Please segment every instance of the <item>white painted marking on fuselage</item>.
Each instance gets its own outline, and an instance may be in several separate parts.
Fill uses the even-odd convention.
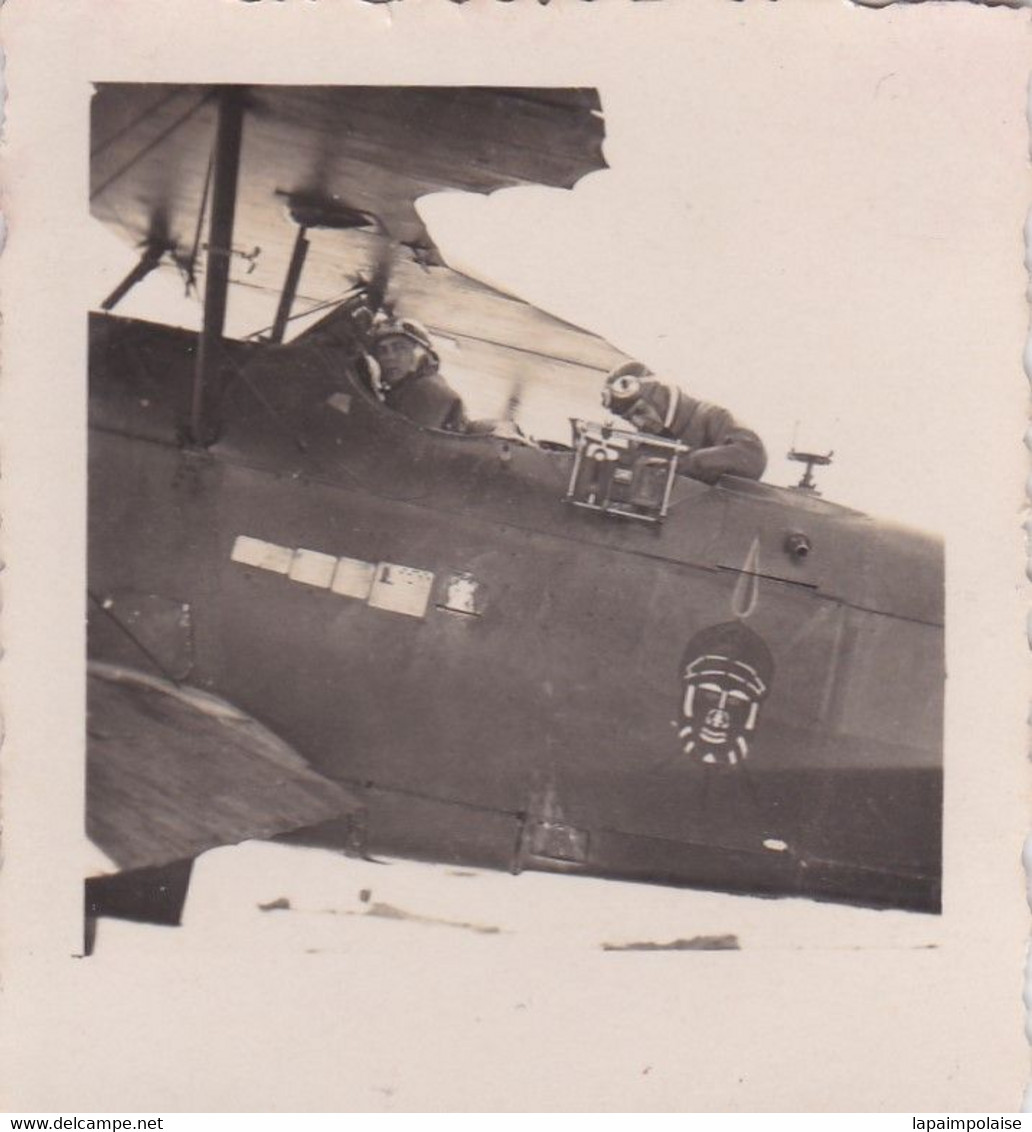
[[[477,601],[478,584],[469,573],[458,573],[449,577],[447,584],[445,600],[443,604],[443,608],[457,612],[473,615],[478,614]]]
[[[330,587],[333,592],[342,596],[352,597],[364,601],[369,597],[376,573],[376,564],[341,556],[337,561],[335,573]]]
[[[235,541],[231,555],[232,560],[241,564],[286,575],[289,571],[294,557],[294,549],[281,546],[248,536],[240,535]]]
[[[235,540],[230,560],[240,564],[286,575],[290,580],[305,585],[329,590],[335,594],[364,601],[371,607],[419,618],[425,617],[435,577],[432,572],[399,564],[383,562],[377,564],[303,548],[292,549],[242,535]],[[469,603],[474,603],[477,585],[470,575],[460,575],[469,593]]]
[[[758,604],[759,597],[760,547],[759,536],[755,536],[741,568],[739,577],[735,585],[731,602],[732,610],[736,616],[744,620],[753,614]]]
[[[334,392],[327,400],[327,405],[344,414],[349,414],[351,406],[351,395],[341,392]]]
[[[333,556],[316,551],[305,549],[297,549],[294,554],[288,574],[289,579],[319,588],[329,588],[334,578],[338,560]]]
[[[381,562],[377,568],[368,602],[370,607],[421,618],[425,616],[434,578],[432,572],[392,563]]]

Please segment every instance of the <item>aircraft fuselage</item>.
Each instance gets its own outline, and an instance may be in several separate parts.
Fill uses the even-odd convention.
[[[325,774],[360,790],[368,808],[368,851],[507,868],[547,868],[748,892],[778,892],[931,910],[939,906],[943,665],[942,550],[937,541],[793,490],[726,478],[713,487],[677,476],[664,524],[640,523],[579,510],[564,503],[572,456],[492,438],[426,431],[385,409],[325,351],[229,345],[239,374],[228,384],[220,439],[204,450],[184,445],[195,338],[183,331],[96,317],[91,330],[90,589],[105,611],[91,615],[90,653],[211,690],[263,722]],[[703,631],[731,624],[766,657],[724,657]]]

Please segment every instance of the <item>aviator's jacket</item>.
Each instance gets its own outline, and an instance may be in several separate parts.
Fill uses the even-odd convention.
[[[456,432],[466,432],[468,425],[462,400],[451,388],[439,373],[434,372],[406,379],[393,388],[385,391],[384,402],[389,408],[402,414],[421,426]]]
[[[472,425],[467,419],[462,399],[436,370],[408,377],[393,387],[380,386],[374,378],[375,364],[367,354],[361,352],[353,363],[356,376],[387,407],[423,427],[461,433],[469,431]]]
[[[659,435],[685,443],[691,451],[679,461],[679,473],[712,484],[724,474],[759,480],[765,470],[767,459],[764,445],[756,433],[738,423],[729,411],[717,405],[692,398],[674,385],[659,380],[642,382],[642,394],[664,418],[664,428]]]

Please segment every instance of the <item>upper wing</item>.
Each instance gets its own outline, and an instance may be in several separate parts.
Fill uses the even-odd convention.
[[[262,250],[253,282],[261,284],[267,263],[286,265],[294,233],[286,218],[288,198],[340,205],[372,215],[390,239],[416,247],[432,260],[435,250],[413,204],[422,195],[446,189],[484,192],[525,183],[572,187],[585,173],[605,167],[601,151],[604,129],[597,92],[585,89],[444,87],[256,87],[248,88],[237,220],[238,240],[245,247],[255,238]],[[91,206],[94,216],[123,230],[132,240],[144,240],[153,232],[156,216],[170,240],[183,253],[192,249],[206,185],[215,124],[215,88],[150,84],[103,84],[92,105]]]
[[[602,152],[604,129],[598,93],[589,89],[447,87],[256,87],[248,88],[230,278],[243,287],[269,293],[269,311],[284,282],[299,220],[314,225],[295,310],[323,309],[373,272],[387,240],[394,250],[388,299],[396,309],[459,343],[461,367],[507,390],[530,371],[557,389],[587,377],[595,388],[599,376],[625,358],[607,342],[445,265],[414,206],[422,195],[446,189],[483,192],[526,183],[570,188],[585,174],[606,167]],[[210,171],[216,116],[216,87],[105,83],[97,90],[92,107],[91,206],[93,214],[134,244],[157,243],[193,279],[203,274]]]

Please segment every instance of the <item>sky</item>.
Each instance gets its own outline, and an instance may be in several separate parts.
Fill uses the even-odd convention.
[[[800,470],[784,459],[790,446],[835,454],[835,464],[818,475],[827,497],[915,525],[940,531],[949,521],[949,493],[941,490],[977,446],[978,386],[1007,366],[1017,399],[1025,395],[1016,335],[1006,355],[997,336],[1026,321],[1019,206],[1011,214],[1011,228],[999,229],[1009,172],[1025,164],[1022,99],[996,100],[991,76],[976,100],[967,83],[948,84],[966,60],[942,57],[933,41],[885,48],[884,57],[840,74],[841,58],[795,56],[793,71],[769,65],[720,85],[705,58],[673,90],[648,81],[602,93],[609,169],[586,177],[571,194],[533,188],[506,190],[473,202],[448,193],[425,199],[421,210],[450,263],[504,284],[534,303],[599,333],[703,399],[725,404],[765,439],[770,457],[768,479],[789,484]],[[1024,414],[1018,412],[1012,436],[991,439],[1020,446]],[[954,408],[963,413],[971,429],[958,428]]]

